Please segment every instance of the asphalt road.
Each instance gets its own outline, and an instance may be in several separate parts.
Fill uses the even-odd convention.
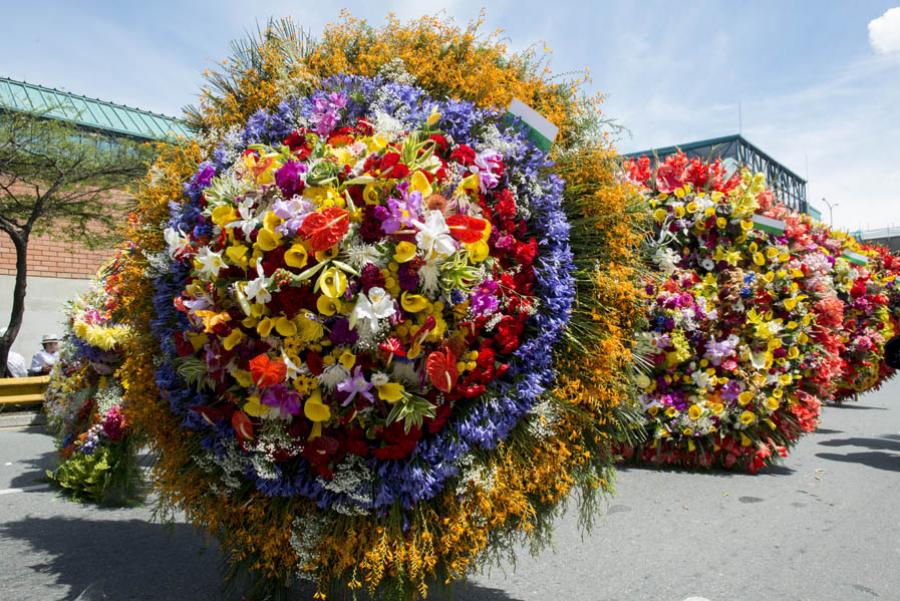
[[[805,438],[783,464],[758,475],[702,474],[635,469],[622,470],[606,516],[591,534],[581,537],[574,515],[564,516],[558,523],[554,547],[534,558],[522,553],[514,570],[509,564],[475,576],[454,590],[453,599],[464,601],[683,601],[691,597],[715,601],[839,601],[900,600],[900,380],[850,405],[826,408],[821,430]],[[150,508],[106,510],[68,502],[39,482],[44,468],[53,462],[52,440],[35,429],[0,432],[0,601],[211,600],[222,598],[218,581],[219,555],[215,545],[186,524],[162,525],[150,522]]]

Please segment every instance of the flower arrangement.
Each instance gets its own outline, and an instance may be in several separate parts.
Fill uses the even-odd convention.
[[[54,368],[45,396],[44,406],[50,429],[56,434],[59,451],[59,466],[47,475],[76,499],[95,502],[105,505],[119,505],[131,503],[137,499],[142,484],[136,456],[137,445],[122,407],[123,391],[116,376],[122,361],[122,352],[130,335],[130,328],[115,321],[120,317],[118,303],[121,281],[119,273],[125,257],[120,255],[100,270],[95,288],[69,305],[67,330],[60,349],[60,360]]]
[[[397,598],[425,597],[428,582],[450,583],[525,537],[536,547],[547,540],[551,521],[574,489],[586,523],[594,515],[596,496],[609,488],[615,446],[632,437],[631,381],[620,376],[631,364],[631,326],[641,318],[635,284],[642,200],[615,176],[615,155],[603,137],[596,102],[581,95],[575,82],[550,81],[531,54],[510,54],[496,38],[433,17],[379,29],[347,17],[316,42],[298,36],[289,26],[275,25],[213,78],[195,118],[201,143],[164,151],[140,193],[128,236],[142,251],[125,266],[123,299],[134,331],[122,371],[127,408],[160,457],[153,473],[162,504],[182,508],[193,522],[219,535],[228,554],[231,575],[246,571],[260,596],[301,579],[313,580],[319,599],[331,591],[363,589]],[[520,123],[502,113],[513,97],[523,98],[561,129],[550,155],[529,142]]]
[[[893,371],[883,365],[884,345],[897,331],[891,309],[891,298],[896,277],[896,261],[890,254],[875,247],[862,245],[845,232],[831,229],[807,215],[790,212],[766,199],[761,206],[763,214],[784,220],[786,225],[784,235],[794,255],[801,259],[806,279],[806,288],[819,299],[815,307],[819,313],[820,339],[831,351],[834,361],[822,366],[808,382],[818,391],[821,399],[841,402],[873,388]]]
[[[815,429],[821,404],[817,396],[817,373],[839,359],[822,335],[821,314],[835,308],[813,296],[808,287],[806,266],[791,252],[784,237],[755,228],[754,215],[770,196],[763,176],[745,171],[729,174],[719,161],[708,163],[679,154],[667,158],[654,172],[647,158],[625,163],[630,178],[645,185],[657,232],[648,250],[662,277],[648,279],[645,292],[649,308],[649,327],[638,335],[641,347],[650,362],[650,372],[637,377],[651,442],[630,452],[648,463],[743,469],[754,472],[783,455],[802,433]]]

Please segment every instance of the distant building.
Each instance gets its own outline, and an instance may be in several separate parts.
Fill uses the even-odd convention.
[[[853,235],[860,241],[869,244],[877,244],[885,247],[896,253],[900,252],[900,227],[890,227],[857,232]]]
[[[821,218],[820,212],[809,204],[807,199],[806,180],[776,160],[740,135],[736,134],[712,139],[626,154],[627,158],[636,158],[642,156],[661,159],[678,152],[684,152],[687,156],[708,160],[721,158],[726,165],[736,169],[740,166],[745,166],[755,172],[764,173],[777,198],[787,206],[794,210],[810,214],[817,219]]]
[[[185,123],[175,118],[54,89],[0,77],[0,119],[5,112],[24,112],[73,123],[81,130],[103,134],[112,145],[119,138],[146,141],[172,140],[180,136],[189,137],[193,135]],[[63,303],[84,290],[97,269],[112,253],[111,249],[89,250],[76,244],[56,240],[50,235],[31,237],[28,252],[29,277],[24,322],[13,349],[28,357],[36,351],[42,333],[60,330]],[[11,306],[15,271],[15,252],[9,239],[0,232],[0,328],[6,324]]]

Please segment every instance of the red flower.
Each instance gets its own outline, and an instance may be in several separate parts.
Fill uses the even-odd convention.
[[[469,166],[473,164],[476,156],[475,152],[469,145],[461,144],[452,151],[450,158],[465,166]]]
[[[258,387],[262,388],[281,383],[285,378],[287,370],[286,365],[282,359],[270,360],[267,354],[260,354],[250,361],[250,371],[254,381]]]
[[[242,442],[253,439],[254,435],[254,431],[252,422],[245,412],[237,410],[233,414],[231,420],[232,427],[233,427],[239,440]]]
[[[451,235],[462,243],[474,243],[480,241],[487,226],[487,222],[484,219],[458,214],[447,218],[446,222],[450,230]]]
[[[340,241],[348,231],[350,222],[348,211],[338,207],[330,207],[321,211],[313,213],[306,217],[300,229],[300,234],[309,241],[310,247],[314,252],[327,250]]]
[[[456,359],[449,347],[441,350],[432,352],[428,357],[426,361],[426,370],[433,385],[442,392],[449,393],[455,384],[458,377],[458,372],[456,368]]]
[[[509,189],[503,188],[496,196],[496,201],[493,208],[495,212],[505,219],[511,219],[515,217],[516,213],[516,203]]]
[[[320,354],[314,351],[307,352],[306,360],[307,366],[312,373],[316,376],[321,375],[324,371],[324,365],[322,357]]]

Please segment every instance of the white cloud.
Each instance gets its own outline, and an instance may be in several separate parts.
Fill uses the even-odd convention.
[[[896,52],[900,52],[900,7],[896,7],[888,10],[881,16],[869,22],[868,26],[869,40],[872,47],[877,53],[886,54]]]

